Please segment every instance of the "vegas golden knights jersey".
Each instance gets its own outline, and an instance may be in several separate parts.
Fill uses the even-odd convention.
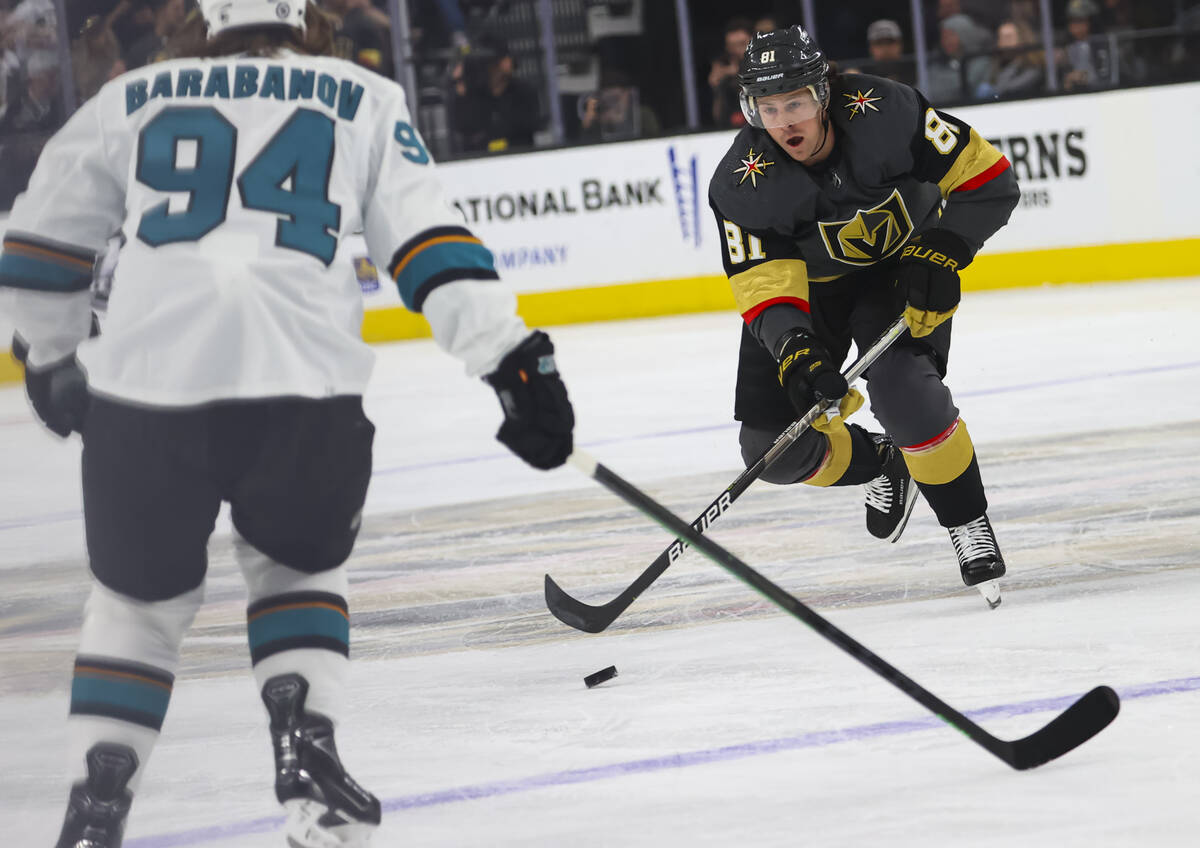
[[[741,130],[710,180],[709,196],[723,242],[723,259],[739,311],[749,326],[769,307],[787,304],[793,325],[807,325],[811,290],[844,277],[894,260],[913,235],[937,226],[960,236],[973,253],[1006,222],[1020,195],[1009,161],[964,121],[933,107],[912,87],[873,76],[848,74],[833,81],[829,110],[836,141],[831,157],[816,167],[806,168],[780,149],[764,130],[748,127]]]

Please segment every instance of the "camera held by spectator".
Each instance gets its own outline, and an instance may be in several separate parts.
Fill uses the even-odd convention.
[[[605,74],[599,91],[582,96],[579,100],[579,113],[581,132],[580,139],[588,142],[638,138],[656,135],[661,131],[660,121],[651,109],[640,102],[639,91],[630,75],[620,71],[612,71]]]

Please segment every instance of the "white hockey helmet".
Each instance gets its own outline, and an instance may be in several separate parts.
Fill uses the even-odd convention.
[[[305,31],[305,15],[307,0],[199,0],[201,11],[207,23],[209,39],[224,31],[237,28],[273,25],[286,25]]]

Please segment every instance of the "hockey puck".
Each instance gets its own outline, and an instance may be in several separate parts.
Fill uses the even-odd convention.
[[[617,670],[615,666],[609,666],[585,677],[584,681],[587,688],[592,688],[617,676]]]

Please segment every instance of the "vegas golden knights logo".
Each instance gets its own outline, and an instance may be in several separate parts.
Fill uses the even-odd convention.
[[[820,233],[830,256],[837,261],[858,266],[870,265],[889,256],[905,243],[914,228],[899,191],[895,189],[885,202],[867,210],[859,210],[852,219],[845,221],[819,222]]]

